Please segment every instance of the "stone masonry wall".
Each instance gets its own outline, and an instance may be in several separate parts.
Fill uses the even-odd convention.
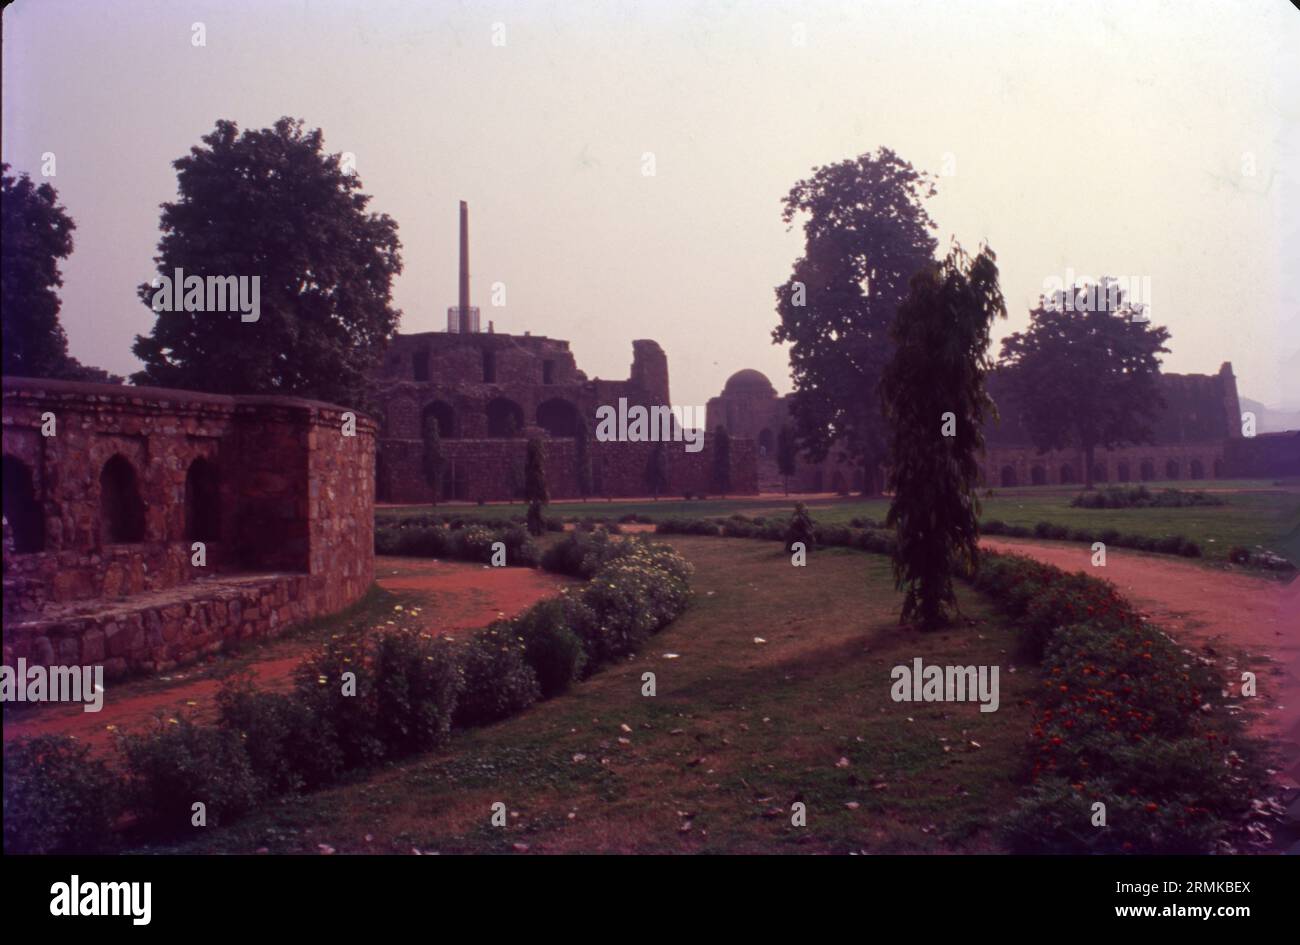
[[[112,659],[114,672],[148,670],[176,664],[242,639],[279,632],[294,622],[338,610],[363,596],[373,579],[374,423],[362,414],[355,417],[355,436],[344,436],[344,407],[285,397],[231,397],[170,390],[5,377],[3,384],[3,448],[5,465],[4,592],[4,660],[65,661]],[[125,460],[133,475],[144,527],[133,540],[113,541],[103,474],[110,459],[119,470]],[[206,567],[193,566],[191,523],[199,503],[208,509],[214,531],[205,535]],[[215,484],[205,503],[186,492],[194,461],[203,459]],[[39,525],[40,546],[24,548],[14,526],[21,518]]]

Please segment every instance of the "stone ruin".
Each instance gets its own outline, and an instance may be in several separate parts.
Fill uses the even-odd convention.
[[[215,395],[176,390],[19,378],[3,378],[3,660],[9,666],[23,657],[29,665],[104,664],[107,677],[166,670],[250,640],[275,636],[296,623],[340,610],[364,596],[373,582],[374,422],[338,406],[288,397]]]

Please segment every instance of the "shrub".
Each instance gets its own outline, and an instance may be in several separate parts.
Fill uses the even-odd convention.
[[[34,738],[21,738],[5,746],[3,772],[3,837],[5,854],[54,854],[107,852],[111,847],[112,827],[121,809],[122,796],[119,784],[104,762],[89,757],[89,748],[67,737],[47,735]]]
[[[725,521],[722,526],[722,534],[727,537],[750,538],[755,537],[759,532],[759,528],[750,522],[733,518]]]
[[[785,543],[786,554],[793,553],[793,544],[801,541],[808,552],[814,550],[816,544],[815,525],[803,502],[797,503],[786,527],[783,538]]]
[[[376,693],[367,644],[364,638],[355,634],[338,634],[301,662],[295,671],[296,692],[315,718],[333,732],[346,768],[364,767],[381,760],[386,748],[378,735]],[[353,674],[345,683],[344,673]]]
[[[508,622],[500,621],[477,633],[462,646],[460,657],[464,680],[464,688],[455,712],[456,725],[465,727],[493,722],[518,712],[536,702],[540,694],[538,679],[524,658],[525,644]]]
[[[1091,493],[1081,493],[1070,502],[1073,507],[1092,509],[1112,509],[1157,507],[1168,508],[1203,506],[1218,506],[1226,504],[1222,498],[1200,491],[1189,491],[1167,488],[1154,495],[1143,485],[1135,487],[1111,487]]]
[[[656,533],[667,534],[718,536],[719,532],[719,527],[716,523],[703,519],[668,518],[658,522],[655,529]]]
[[[1001,520],[993,519],[980,523],[980,530],[983,534],[994,535],[1003,535],[1007,533],[1007,524]]]
[[[1245,547],[1237,545],[1230,548],[1228,555],[1229,561],[1236,564],[1246,565],[1250,563],[1251,557],[1250,551]]]
[[[816,543],[821,546],[836,547],[846,547],[851,546],[853,539],[853,533],[848,527],[839,525],[814,525],[813,531]]]
[[[414,629],[404,628],[384,632],[373,641],[372,670],[374,681],[376,718],[374,732],[390,757],[426,750],[445,744],[449,740],[452,720],[465,682],[460,662],[451,642]]]
[[[148,833],[173,834],[192,827],[193,804],[200,802],[205,806],[206,826],[213,827],[235,818],[252,808],[259,797],[260,785],[237,733],[224,728],[195,726],[184,716],[164,721],[152,733],[124,736],[121,742],[127,773],[127,797],[141,829]]]
[[[253,773],[259,783],[259,793],[268,796],[313,789],[332,781],[342,767],[343,759],[333,731],[324,721],[316,718],[302,700],[287,694],[257,691],[253,686],[251,675],[243,674],[225,682],[217,696],[219,726],[236,734],[242,742]]]
[[[546,600],[535,605],[514,621],[514,631],[524,644],[524,659],[536,675],[542,698],[549,698],[565,691],[575,679],[580,678],[587,659],[582,639],[571,625],[564,602],[558,600]]]

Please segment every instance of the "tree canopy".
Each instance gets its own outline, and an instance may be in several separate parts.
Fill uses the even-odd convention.
[[[1076,286],[1070,290],[1076,298],[1102,298],[1101,304],[1062,305],[1059,298],[1042,298],[1031,314],[1028,330],[1011,334],[1003,341],[1001,367],[1005,372],[1009,393],[1025,424],[1027,432],[1040,451],[1072,447],[1084,451],[1086,488],[1092,488],[1095,449],[1154,440],[1149,422],[1164,403],[1159,390],[1159,354],[1167,351],[1168,331],[1141,318],[1120,291],[1096,293],[1095,287]],[[1114,286],[1113,280],[1102,280],[1102,285]]]
[[[304,131],[302,121],[282,117],[273,128],[240,132],[234,122],[222,120],[189,154],[175,161],[180,197],[162,205],[161,236],[155,261],[160,275],[171,278],[176,268],[196,277],[259,277],[260,318],[245,322],[240,311],[159,311],[151,334],[137,337],[133,349],[145,364],[135,381],[223,393],[285,393],[362,406],[370,377],[401,315],[392,305],[391,282],[401,271],[397,225],[388,215],[371,213],[359,179],[343,168],[340,155],[324,153],[321,130]],[[152,308],[159,288],[148,282],[139,288],[140,299]]]
[[[910,277],[933,260],[937,244],[931,233],[935,226],[922,203],[936,192],[930,178],[886,147],[878,151],[815,169],[812,176],[795,184],[784,199],[782,219],[790,226],[797,216],[804,216],[804,254],[795,261],[790,278],[775,290],[780,322],[773,332],[774,343],[789,343],[793,385],[792,412],[800,441],[812,460],[823,460],[834,443],[842,438],[852,456],[865,459],[867,470],[875,469],[884,451],[884,427],[876,395],[881,373],[892,349],[888,330],[906,293]]]

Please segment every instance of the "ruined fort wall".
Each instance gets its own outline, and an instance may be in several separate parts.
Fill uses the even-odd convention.
[[[441,447],[445,462],[443,497],[461,501],[499,501],[512,499],[512,465],[516,481],[521,482],[526,458],[527,442],[524,438],[444,441]],[[592,440],[590,445],[593,479],[592,497],[630,497],[647,495],[646,474],[654,443],[602,442]],[[432,501],[432,492],[422,476],[423,443],[419,440],[385,440],[380,443],[378,471],[381,501],[423,503]],[[707,436],[703,450],[689,454],[680,441],[663,443],[669,484],[662,494],[711,494],[714,453],[713,437]],[[572,438],[543,438],[546,452],[546,476],[552,500],[581,499],[577,486],[576,449]],[[733,438],[730,445],[732,494],[756,494],[757,490],[753,441]]]
[[[343,436],[343,407],[292,398],[216,396],[182,391],[29,379],[3,379],[3,449],[6,467],[4,558],[4,661],[21,656],[35,662],[111,659],[113,674],[173,665],[246,638],[280,632],[291,623],[337,610],[363,596],[373,577],[373,421],[357,415],[354,436]],[[118,470],[125,461],[134,477],[142,528],[127,540],[113,540],[102,475],[110,459]],[[208,462],[214,490],[206,495],[212,531],[205,534],[206,568],[192,564],[192,522],[199,501],[186,490],[192,463]],[[24,548],[10,518],[39,524],[40,548]],[[14,504],[20,490],[12,479],[28,479],[31,488],[23,516]],[[52,418],[54,436],[42,433]]]

